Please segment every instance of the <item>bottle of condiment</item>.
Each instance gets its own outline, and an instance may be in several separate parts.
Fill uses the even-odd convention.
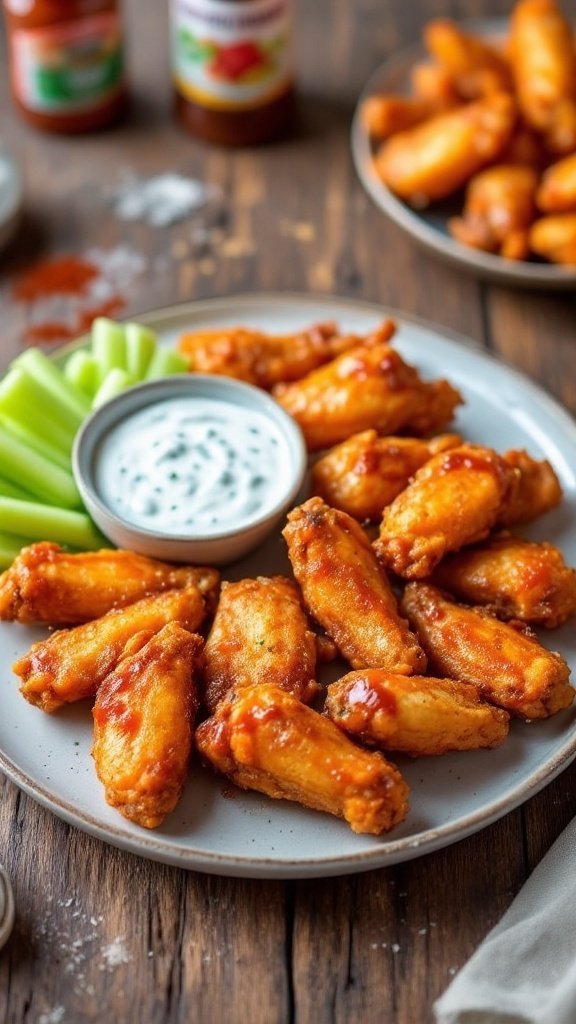
[[[126,95],[123,66],[122,29],[118,0],[3,0],[7,28],[12,92],[15,103],[25,118],[39,128],[56,132],[84,132],[102,128],[115,121],[124,109]]]
[[[294,93],[292,51],[292,0],[171,0],[171,44],[176,113],[182,124],[193,134],[214,143],[232,146],[250,145],[279,138],[289,132],[294,108]]]

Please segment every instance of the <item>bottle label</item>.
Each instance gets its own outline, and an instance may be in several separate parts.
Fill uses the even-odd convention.
[[[201,105],[216,110],[236,110],[251,109],[267,104],[287,90],[292,78],[291,27],[291,0],[251,0],[247,3],[230,0],[171,0],[172,16],[172,64],[175,86],[183,97]]]
[[[15,94],[23,105],[34,112],[63,114],[90,111],[112,98],[119,92],[123,84],[123,63],[120,19],[118,13],[110,12],[77,21],[57,24],[41,28],[14,30],[11,37],[12,72]]]

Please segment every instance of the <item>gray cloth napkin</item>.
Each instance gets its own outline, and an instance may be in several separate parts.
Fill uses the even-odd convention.
[[[489,934],[434,1006],[438,1024],[576,1024],[576,818],[561,835],[527,881],[501,920]]]

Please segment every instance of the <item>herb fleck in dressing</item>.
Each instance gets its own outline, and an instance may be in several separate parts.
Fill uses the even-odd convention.
[[[172,398],[162,401],[128,416],[114,427],[100,445],[96,465],[96,485],[101,498],[112,511],[137,526],[177,536],[196,534],[208,536],[234,529],[270,510],[278,500],[278,485],[289,470],[290,454],[286,440],[273,422],[252,409],[213,399]]]

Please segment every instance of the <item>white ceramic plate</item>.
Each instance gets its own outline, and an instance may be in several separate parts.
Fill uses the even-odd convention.
[[[382,64],[370,78],[359,100],[353,120],[351,138],[352,153],[357,173],[364,187],[377,206],[408,235],[421,246],[455,267],[468,271],[481,278],[517,286],[546,289],[573,289],[576,285],[576,269],[543,262],[513,261],[463,245],[451,237],[447,228],[448,219],[460,213],[463,205],[461,196],[434,204],[425,210],[415,210],[393,194],[381,180],[374,167],[372,144],[361,123],[360,110],[363,102],[369,96],[381,93],[405,93],[409,91],[410,68],[428,57],[423,45],[416,45],[399,53]],[[490,39],[503,38],[506,23],[501,20],[467,22],[462,25],[466,30]]]
[[[576,757],[576,707],[549,720],[530,725],[514,722],[509,739],[497,750],[399,762],[411,788],[411,809],[405,822],[385,838],[354,835],[342,821],[293,805],[238,791],[230,797],[230,784],[197,767],[192,773],[182,802],[161,828],[151,833],[128,822],[106,804],[90,758],[92,732],[90,708],[86,703],[49,717],[26,703],[18,693],[18,682],[9,669],[13,660],[46,631],[0,623],[0,664],[3,679],[0,712],[0,766],[17,784],[63,819],[114,845],[166,863],[214,873],[265,878],[327,876],[370,869],[409,859],[445,846],[483,828],[539,791]],[[576,564],[576,530],[573,525],[576,496],[576,426],[567,413],[528,380],[447,331],[394,314],[400,326],[397,336],[397,349],[427,377],[448,376],[462,392],[467,403],[453,425],[468,438],[500,449],[525,446],[534,456],[550,458],[560,477],[567,497],[561,508],[541,520],[529,535],[558,543],[571,563]],[[243,324],[282,334],[315,322],[335,319],[344,330],[367,332],[388,312],[379,307],[326,297],[262,296],[205,301],[160,311],[138,318],[154,327],[168,344],[185,328]],[[289,571],[281,537],[273,537],[257,553],[225,573],[230,578]],[[576,667],[576,641],[572,625],[546,638]]]

